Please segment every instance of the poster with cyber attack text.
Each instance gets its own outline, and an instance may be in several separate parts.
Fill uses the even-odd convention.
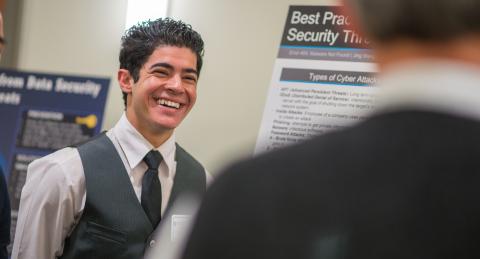
[[[340,129],[359,121],[372,112],[377,89],[373,86],[376,82],[376,66],[373,62],[373,57],[369,47],[369,41],[352,28],[350,18],[344,14],[341,6],[290,6],[280,46],[275,64],[255,150],[255,154],[261,153],[296,143],[331,130]]]
[[[25,182],[28,164],[35,159],[39,158],[61,148],[84,141],[99,133],[101,126],[110,79],[106,78],[61,75],[5,70],[1,69],[0,74],[0,116],[2,123],[0,134],[0,165],[4,171],[8,184],[12,210],[12,230],[14,230],[19,206],[21,191]]]

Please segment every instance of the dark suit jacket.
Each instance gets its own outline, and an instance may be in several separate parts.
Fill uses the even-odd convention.
[[[8,258],[7,247],[10,241],[10,205],[7,186],[2,169],[0,168],[0,259],[4,259]]]
[[[480,258],[480,122],[438,113],[414,111],[402,111],[377,115],[351,128],[317,137],[304,143],[273,152],[233,166],[217,179],[208,191],[201,208],[183,259],[201,258],[217,259],[257,259],[274,258],[297,259],[306,258],[333,259],[337,258],[402,259]]]

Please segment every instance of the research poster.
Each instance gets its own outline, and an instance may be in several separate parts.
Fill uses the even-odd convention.
[[[21,191],[26,179],[27,166],[33,160],[46,155],[56,150],[85,140],[100,132],[110,79],[25,72],[10,70],[0,70],[0,116],[2,123],[0,134],[0,165],[3,169],[8,182],[12,211],[12,229],[14,229],[18,211]]]
[[[376,84],[376,66],[373,62],[368,40],[352,28],[350,18],[344,14],[341,6],[290,6],[287,17],[277,58],[275,62],[270,86],[255,150],[255,154],[279,148],[333,130],[342,128],[362,120],[374,107],[375,94],[377,89],[371,85]]]

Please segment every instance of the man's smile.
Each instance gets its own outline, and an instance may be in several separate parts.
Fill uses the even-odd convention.
[[[161,98],[154,96],[153,97],[153,98],[159,106],[160,105],[165,106],[171,108],[179,109],[180,107],[180,103],[179,103],[172,101]]]

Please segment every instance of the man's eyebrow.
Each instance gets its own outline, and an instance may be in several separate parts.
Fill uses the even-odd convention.
[[[161,67],[166,68],[171,70],[175,69],[174,68],[171,64],[163,62],[159,62],[159,63],[152,64],[150,67],[150,69],[156,68],[157,67]],[[189,73],[193,73],[197,75],[198,77],[198,71],[196,69],[190,68],[185,68],[187,69],[183,69],[182,72]]]
[[[167,63],[159,62],[161,63],[155,63],[150,66],[150,69],[152,69],[156,67],[162,67],[173,70],[174,68],[171,64]]]

